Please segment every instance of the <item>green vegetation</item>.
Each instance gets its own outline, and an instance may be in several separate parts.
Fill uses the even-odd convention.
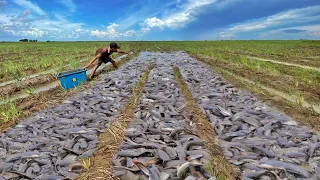
[[[32,95],[35,91],[37,89],[33,88],[35,87],[29,86],[25,89],[26,93],[29,93],[27,94]]]
[[[0,108],[0,123],[5,123],[12,119],[13,119],[19,116],[20,114],[20,113],[17,108],[15,104],[11,102],[12,103],[9,103],[5,105],[1,105]]]

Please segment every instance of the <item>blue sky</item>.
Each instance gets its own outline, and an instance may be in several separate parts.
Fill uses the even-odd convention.
[[[101,40],[105,41],[114,40],[186,40],[257,39],[320,39],[320,0],[133,0],[120,0],[116,1],[98,0],[53,0],[49,1],[41,0],[0,0],[0,41],[18,40],[24,38],[42,40],[82,41],[89,40]]]

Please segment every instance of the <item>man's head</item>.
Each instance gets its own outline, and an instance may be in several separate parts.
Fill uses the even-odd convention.
[[[118,43],[113,42],[111,43],[110,44],[110,49],[113,51],[118,51],[116,50],[121,48],[116,44]]]

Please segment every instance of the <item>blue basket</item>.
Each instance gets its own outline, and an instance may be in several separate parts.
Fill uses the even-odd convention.
[[[61,85],[64,89],[68,89],[73,88],[77,86],[82,83],[86,82],[87,80],[86,69],[84,68],[80,69],[78,69],[62,72],[57,74],[57,78],[59,78]]]

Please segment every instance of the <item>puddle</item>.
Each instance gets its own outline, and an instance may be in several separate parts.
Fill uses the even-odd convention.
[[[59,79],[48,84],[46,84],[36,88],[34,92],[31,94],[26,93],[28,92],[21,92],[21,93],[10,96],[11,97],[0,101],[0,105],[6,104],[6,103],[14,101],[18,99],[22,99],[27,97],[33,94],[36,94],[44,91],[48,91],[49,90],[57,87],[60,86],[60,82]],[[108,62],[109,63],[105,64],[104,63],[98,68],[96,72],[98,72],[100,71],[107,66],[108,66],[112,63]],[[118,62],[123,58],[127,57],[127,54],[123,55],[122,55],[116,58],[115,61]],[[92,71],[92,69],[90,69],[86,71],[87,77]],[[52,69],[51,71],[53,71]]]
[[[234,74],[228,71],[221,69],[220,70],[232,76],[241,81],[243,81],[250,84],[253,84],[259,87],[260,88],[265,90],[271,93],[281,97],[293,103],[296,103],[299,98],[277,90],[272,88],[267,87],[257,83],[245,78],[237,76]],[[320,105],[314,105],[309,103],[305,101],[303,101],[302,103],[301,101],[301,106],[304,106],[302,107],[313,109],[316,113],[320,114]]]
[[[33,74],[30,75],[21,79],[21,81],[23,81],[27,79],[38,77],[38,76],[47,74],[54,73],[60,69],[64,67],[67,67],[72,65],[70,64],[60,67],[51,69],[37,73]],[[11,81],[7,81],[0,83],[0,87],[5,86],[9,84],[12,84],[17,82],[17,80],[9,80]],[[88,59],[83,59],[79,61],[80,63],[85,61]]]
[[[299,67],[305,69],[312,70],[320,72],[320,68],[313,67],[302,65],[290,63],[284,62],[273,60],[266,59],[262,58],[247,56],[246,56],[247,58],[257,60],[266,62],[270,62],[274,63],[279,64],[290,66]]]

